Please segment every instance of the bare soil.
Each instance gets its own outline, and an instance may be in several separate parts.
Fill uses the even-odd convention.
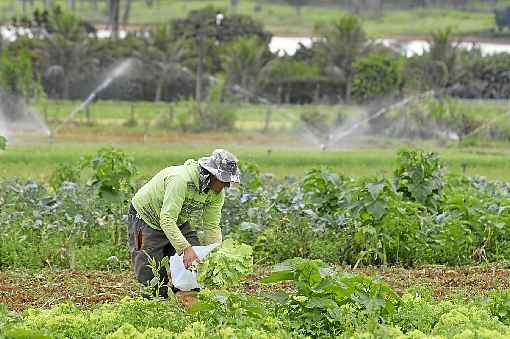
[[[462,294],[468,297],[486,292],[493,289],[510,289],[510,266],[503,264],[496,264],[487,266],[468,266],[452,267],[439,265],[423,266],[415,269],[393,268],[382,270],[383,269],[365,268],[359,269],[356,271],[372,276],[379,276],[395,289],[398,292],[402,292],[409,287],[417,285],[427,285],[431,287],[435,297],[439,299],[445,298],[449,296]]]
[[[45,308],[67,301],[75,302],[79,307],[88,308],[96,304],[116,302],[127,296],[135,297],[140,295],[140,289],[131,271],[117,272],[85,271],[79,272],[57,272],[43,271],[39,272],[21,271],[0,272],[0,302],[6,305],[10,310],[21,311],[30,307]],[[510,289],[510,265],[496,264],[487,266],[470,266],[458,267],[436,266],[425,266],[413,269],[397,268],[358,268],[355,272],[363,273],[373,277],[377,276],[383,279],[400,294],[411,286],[424,285],[431,287],[434,297],[441,299],[459,295],[467,298],[484,293],[493,289]],[[270,287],[260,282],[260,276],[250,275],[246,280],[242,288],[250,294],[254,294],[276,288],[274,285]],[[190,292],[176,295],[187,308],[196,301],[196,293]],[[291,290],[289,284],[280,284],[276,287]]]
[[[71,301],[82,307],[88,307],[100,303],[113,302],[121,299],[126,296],[136,296],[139,292],[139,287],[131,272],[102,272],[96,271],[74,272],[62,272],[58,273],[48,272],[10,271],[12,272],[0,272],[0,303],[6,304],[9,310],[20,311],[30,307],[45,308],[67,301]]]

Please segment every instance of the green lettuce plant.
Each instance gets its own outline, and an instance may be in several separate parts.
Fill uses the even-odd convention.
[[[205,261],[198,267],[198,282],[207,287],[212,288],[228,288],[238,285],[243,278],[248,274],[252,272],[253,266],[252,247],[245,244],[240,244],[231,239],[226,239],[218,249],[208,255]]]

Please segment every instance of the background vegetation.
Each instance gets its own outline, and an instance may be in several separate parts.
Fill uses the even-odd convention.
[[[442,29],[452,26],[459,32],[473,33],[487,31],[495,27],[492,10],[493,6],[504,7],[509,4],[507,0],[490,1],[454,1],[382,1],[378,0],[366,1],[322,0],[316,1],[242,0],[238,1],[214,0],[185,1],[179,0],[161,1],[130,0],[131,5],[127,22],[134,25],[161,23],[185,15],[191,11],[210,5],[221,9],[225,12],[250,15],[262,22],[271,31],[278,35],[308,35],[312,33],[316,23],[332,21],[347,13],[364,16],[368,31],[371,36],[380,36],[430,33],[432,29]],[[109,19],[107,2],[99,0],[83,1],[75,0],[70,2],[62,0],[51,0],[55,4],[59,4],[72,11],[73,5],[77,14],[94,23],[107,23]],[[4,21],[9,21],[14,13],[21,16],[23,12],[23,1],[1,0],[0,5],[2,9],[0,16]],[[30,1],[25,1],[25,13],[28,14],[33,8]],[[125,3],[121,3],[121,20],[124,21],[125,13]],[[34,1],[35,5],[42,9],[43,4]]]

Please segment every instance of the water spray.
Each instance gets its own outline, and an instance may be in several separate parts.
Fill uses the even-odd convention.
[[[397,108],[402,107],[406,105],[410,102],[414,100],[420,99],[433,96],[436,93],[433,91],[429,91],[418,95],[405,98],[398,102],[382,108],[380,109],[370,116],[355,123],[345,130],[338,133],[335,132],[329,135],[328,142],[328,146],[337,142],[349,135],[364,124],[382,115],[388,111]]]
[[[50,131],[46,124],[36,112],[29,107],[25,99],[25,98],[20,97],[0,91],[0,135],[9,140],[21,132],[22,133],[28,133],[43,134],[47,136],[50,136]]]
[[[50,136],[55,133],[63,126],[69,122],[73,120],[77,113],[83,110],[96,98],[97,94],[109,86],[112,82],[114,80],[126,72],[132,65],[134,59],[127,59],[121,63],[110,72],[106,78],[82,103],[73,110],[65,120],[52,131]]]
[[[508,111],[503,114],[494,118],[487,122],[488,123],[483,124],[467,134],[463,137],[468,137],[475,134],[488,127],[495,122],[498,121],[503,118],[508,117],[510,118],[510,111]]]

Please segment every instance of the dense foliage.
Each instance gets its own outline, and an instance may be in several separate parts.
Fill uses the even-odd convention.
[[[385,98],[393,99],[402,93],[431,90],[444,90],[455,96],[474,98],[507,98],[510,90],[506,76],[509,58],[506,53],[485,56],[476,48],[469,51],[460,48],[453,42],[451,29],[435,32],[431,36],[431,49],[422,55],[404,58],[399,51],[369,40],[360,19],[347,15],[334,22],[318,23],[316,35],[321,37],[309,49],[302,44],[295,55],[285,57],[285,61],[268,64],[269,60],[279,60],[277,56],[269,52],[268,43],[271,35],[252,17],[234,14],[216,17],[221,10],[208,7],[191,11],[187,17],[176,19],[165,25],[150,27],[146,31],[132,32],[122,39],[98,39],[94,34],[95,29],[70,13],[54,10],[48,14],[48,27],[36,27],[31,38],[21,34],[3,49],[0,71],[0,85],[7,91],[30,97],[43,95],[38,84],[42,83],[46,96],[56,99],[82,99],[98,86],[117,64],[126,59],[135,58],[141,62],[123,74],[98,96],[103,99],[170,101],[196,97],[197,83],[203,83],[204,88],[214,84],[214,78],[224,77],[226,93],[237,87],[236,91],[243,100],[254,101],[255,94],[275,102],[302,103],[316,101],[336,103],[350,100],[351,95],[362,103]],[[251,42],[259,41],[256,49]]]
[[[0,56],[0,88],[9,94],[22,96],[28,98],[32,98],[36,96],[36,84],[33,80],[32,61],[27,52],[23,50],[19,55],[10,55],[9,50],[3,50]]]
[[[414,151],[402,151],[398,153],[397,168],[391,178],[381,177],[348,178],[322,169],[311,170],[302,181],[291,183],[267,182],[255,190],[242,187],[240,192],[230,192],[224,217],[231,237],[253,244],[256,260],[276,262],[297,256],[301,256],[354,265],[364,264],[396,264],[413,265],[423,263],[437,263],[460,264],[484,261],[495,261],[509,258],[505,247],[509,240],[507,229],[510,215],[507,209],[509,202],[509,187],[507,183],[492,182],[480,177],[468,177],[448,175],[437,155]]]
[[[268,282],[293,281],[297,292],[292,295],[280,292],[266,295],[270,298],[288,309],[292,325],[299,334],[314,336],[326,336],[333,333],[337,335],[344,331],[343,307],[352,307],[360,313],[365,315],[373,321],[377,322],[379,318],[393,314],[399,299],[393,290],[383,282],[360,275],[338,273],[328,267],[320,260],[308,260],[300,258],[293,258],[276,267],[275,271],[263,281]]]
[[[324,265],[321,261],[296,258],[276,267],[266,279],[267,283],[285,280],[292,285],[289,290],[277,285],[265,285],[272,292],[247,293],[239,291],[203,290],[198,295],[198,302],[186,310],[174,298],[167,301],[125,298],[118,303],[98,305],[91,309],[81,309],[70,303],[61,304],[48,309],[29,309],[20,314],[10,313],[5,307],[0,307],[0,337],[11,338],[223,338],[327,338],[335,336],[343,338],[506,338],[510,333],[509,318],[505,308],[509,301],[507,293],[496,291],[467,302],[457,299],[437,301],[431,297],[431,291],[423,287],[412,287],[399,296],[383,282],[362,275],[342,273]]]
[[[299,256],[329,262],[355,265],[366,264],[385,265],[389,264],[410,265],[433,263],[461,264],[505,260],[509,258],[510,187],[507,183],[491,181],[481,177],[450,176],[436,154],[403,150],[398,153],[396,168],[391,177],[345,177],[321,168],[312,170],[301,180],[275,181],[260,175],[254,165],[243,165],[244,184],[227,192],[222,221],[224,236],[252,245],[255,262],[275,263]],[[52,189],[41,183],[4,178],[0,183],[0,223],[3,231],[0,235],[0,268],[28,267],[99,268],[127,267],[126,235],[123,220],[131,190],[128,184],[132,179],[132,166],[127,158],[112,167],[107,165],[110,158],[122,155],[113,151],[102,150],[97,156],[91,158],[94,165],[82,171],[78,177],[76,171],[68,168],[51,178]]]
[[[133,193],[134,189],[133,177],[136,173],[136,169],[133,163],[134,159],[128,156],[122,151],[112,148],[105,148],[98,151],[98,153],[95,157],[84,159],[83,164],[84,167],[90,167],[92,172],[88,181],[87,185],[95,187],[97,192],[100,197],[109,200],[119,200],[124,201],[132,198],[127,195]]]
[[[65,181],[56,191],[52,192],[43,185],[33,181],[22,181],[14,179],[3,179],[0,185],[2,192],[0,198],[1,209],[0,234],[0,269],[19,267],[66,267],[75,269],[100,268],[104,269],[111,268],[127,267],[125,248],[125,226],[122,221],[123,209],[112,205],[109,212],[105,207],[105,203],[97,197],[93,189]],[[123,259],[121,264],[118,259]]]
[[[273,181],[269,176],[262,176],[253,164],[242,164],[242,186],[228,191],[223,218],[225,242],[202,266],[199,279],[208,287],[199,293],[197,302],[187,311],[173,299],[167,302],[127,298],[116,304],[99,305],[91,309],[81,309],[69,303],[46,309],[30,309],[18,315],[0,306],[0,338],[153,338],[294,338],[298,337],[326,338],[337,336],[343,338],[445,338],[506,337],[510,335],[509,295],[507,291],[494,291],[468,302],[460,299],[436,301],[424,287],[410,289],[401,296],[381,280],[358,274],[341,272],[326,263],[369,264],[468,263],[508,259],[510,187],[507,183],[491,182],[484,179],[449,175],[437,154],[403,150],[397,154],[396,168],[391,177],[348,178],[322,169],[311,170],[302,180]],[[127,205],[120,191],[108,190],[120,198],[106,199],[103,187],[116,187],[116,183],[131,181],[133,172],[130,158],[114,149],[103,149],[95,156],[84,159],[80,165],[67,165],[60,175],[55,175],[50,188],[37,182],[5,179],[0,182],[0,269],[26,268],[123,269],[128,267],[125,228],[123,217]],[[278,263],[256,289],[242,288],[254,283],[243,279],[252,269],[252,253],[259,264]],[[114,157],[118,166],[104,165]],[[90,179],[99,180],[97,185],[85,185]],[[233,238],[253,246],[238,244]]]
[[[358,59],[354,64],[355,74],[353,81],[353,95],[361,101],[367,101],[376,98],[396,96],[401,88],[402,84],[402,66],[405,60],[401,60],[390,55],[379,55],[375,53],[367,57]]]
[[[4,179],[0,183],[2,193],[0,197],[1,211],[0,256],[0,270],[9,267],[67,267],[75,269],[98,268],[122,268],[127,266],[125,248],[126,238],[123,217],[125,205],[125,197],[132,193],[131,181],[135,172],[132,160],[121,151],[110,148],[100,149],[96,156],[83,159],[79,165],[61,164],[50,179],[51,189],[40,183],[15,179]],[[86,183],[80,183],[81,169],[83,170]]]

